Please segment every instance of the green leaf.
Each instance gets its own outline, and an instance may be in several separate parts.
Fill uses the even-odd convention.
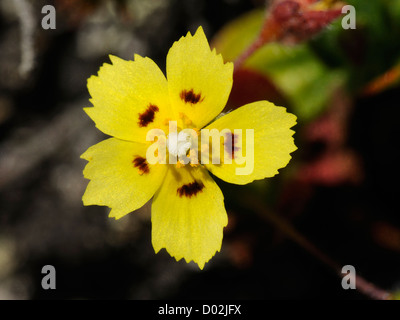
[[[400,55],[400,0],[346,0],[347,3],[354,6],[356,13],[356,30],[344,30],[341,25],[341,21],[336,21],[333,25],[318,36],[310,43],[315,53],[332,68],[343,68],[349,76],[347,86],[350,92],[357,93],[369,82],[389,70],[399,61]]]
[[[345,74],[341,69],[330,70],[306,44],[302,44],[293,46],[276,43],[270,43],[258,50],[245,62],[244,67],[260,72],[270,79],[289,101],[291,110],[295,113],[300,121],[310,121],[324,110],[334,90],[344,82]],[[257,36],[262,24],[265,12],[258,10],[249,13],[227,25],[216,37],[213,44],[226,60],[232,61],[251,44]]]

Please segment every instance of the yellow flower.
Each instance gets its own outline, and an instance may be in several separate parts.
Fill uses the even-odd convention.
[[[118,219],[142,206],[152,198],[152,243],[156,253],[164,247],[177,260],[183,258],[188,262],[193,260],[201,269],[221,247],[224,228],[227,224],[227,215],[224,206],[223,194],[207,171],[230,183],[245,184],[277,174],[279,169],[286,166],[291,158],[290,153],[296,150],[290,129],[296,122],[295,116],[267,101],[260,101],[246,105],[213,121],[224,108],[231,90],[233,79],[233,63],[223,63],[222,57],[211,50],[202,28],[200,26],[194,36],[189,33],[173,44],[167,56],[166,72],[167,78],[152,60],[135,55],[134,61],[126,61],[110,55],[112,64],[104,64],[97,75],[87,79],[93,107],[84,109],[100,130],[112,137],[89,148],[81,157],[89,161],[84,170],[84,177],[90,180],[83,198],[84,205],[103,205],[112,208],[109,216]],[[171,142],[175,133],[169,132],[169,121],[176,121],[178,131],[191,127],[200,136],[200,129],[232,130],[230,139],[221,139],[221,148],[236,160],[255,154],[252,171],[245,174],[237,174],[237,170],[245,167],[246,163],[238,161],[223,161],[219,164],[200,162],[211,154],[208,142],[201,145],[202,156],[197,164],[192,160],[196,153],[189,149],[191,136],[177,137],[175,145]],[[187,153],[191,160],[190,165],[180,162],[176,164],[151,163],[146,156],[150,145],[166,146],[170,154],[181,156]],[[165,138],[155,142],[148,141],[148,133],[153,129],[160,129],[167,133]],[[239,129],[246,131],[246,135],[237,137],[235,132]],[[251,152],[241,148],[247,144]],[[234,144],[228,148],[227,140]]]

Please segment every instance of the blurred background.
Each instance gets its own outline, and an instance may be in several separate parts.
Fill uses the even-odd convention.
[[[240,70],[235,71],[233,90],[227,108],[233,109],[247,102],[266,99],[286,107],[299,118],[294,139],[298,148],[288,166],[275,177],[243,186],[230,185],[216,179],[224,194],[229,218],[221,250],[201,272],[194,263],[177,262],[163,250],[156,255],[151,245],[150,205],[117,221],[108,218],[108,207],[83,207],[81,198],[88,182],[81,174],[86,162],[79,157],[90,146],[106,138],[81,109],[90,105],[86,82],[112,54],[131,60],[134,53],[150,57],[165,71],[166,54],[173,42],[202,25],[212,45],[227,60],[233,61],[256,37],[265,15],[265,1],[251,0],[53,0],[0,0],[0,299],[342,299],[369,299],[357,290],[342,290],[340,277],[330,267],[308,252],[300,240],[300,234],[339,265],[353,265],[358,274],[389,292],[400,291],[400,221],[398,208],[400,89],[400,0],[348,0],[356,9],[357,29],[343,30],[340,18],[312,37],[297,39],[289,38],[264,46],[246,61]],[[56,270],[56,290],[42,290],[43,265],[53,265]],[[56,10],[56,29],[44,30],[41,25],[44,5],[53,5]]]

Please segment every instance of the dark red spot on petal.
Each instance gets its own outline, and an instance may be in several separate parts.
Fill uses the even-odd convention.
[[[184,185],[181,187],[177,189],[177,194],[181,197],[185,196],[186,197],[191,198],[192,196],[196,196],[200,191],[201,193],[204,187],[204,184],[201,182],[194,181],[194,182]]]
[[[150,104],[149,105],[145,112],[139,114],[139,119],[138,123],[139,127],[146,127],[151,123],[154,121],[155,113],[159,111],[159,109],[156,105]]]
[[[227,153],[230,154],[231,158],[234,159],[234,153],[239,150],[240,150],[240,147],[236,146],[236,144],[238,141],[238,135],[236,135],[233,133],[228,132],[228,133],[225,134],[224,146]]]
[[[195,94],[193,89],[188,90],[182,90],[180,94],[180,98],[186,103],[188,103],[195,104],[201,102],[204,100],[204,96],[202,99],[201,93],[197,94]]]
[[[146,159],[142,157],[136,155],[133,161],[132,160],[134,167],[138,168],[139,171],[141,175],[144,174],[148,174],[150,171],[149,165]]]

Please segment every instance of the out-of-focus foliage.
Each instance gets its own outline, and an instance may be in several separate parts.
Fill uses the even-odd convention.
[[[272,82],[284,95],[301,121],[310,121],[323,111],[336,88],[344,85],[353,93],[362,90],[367,83],[392,67],[400,58],[400,36],[399,31],[400,1],[362,0],[351,0],[347,2],[355,7],[357,20],[355,30],[342,28],[341,18],[337,19],[332,25],[306,43],[294,45],[290,44],[270,43],[260,49],[246,61],[244,68],[259,72]],[[256,37],[262,25],[266,13],[261,10],[257,10],[241,17],[232,22],[219,32],[213,43],[226,60],[233,61]],[[270,92],[265,91],[265,99],[270,98]]]
[[[400,61],[400,0],[389,1],[381,0],[372,0],[368,1],[358,0],[350,0],[346,2],[355,7],[357,19],[355,30],[344,30],[341,26],[341,18],[337,21],[329,28],[311,42],[310,45],[319,56],[321,60],[332,68],[342,68],[348,76],[347,86],[351,92],[356,93],[363,89],[367,83],[390,69],[395,64]]]
[[[307,44],[289,45],[277,43],[270,43],[260,49],[246,61],[244,68],[258,71],[273,82],[277,87],[287,98],[300,121],[307,121],[319,114],[326,104],[333,89],[343,82],[344,75],[341,70],[331,70],[319,60],[317,55],[313,52]],[[262,11],[254,11],[238,19],[223,29],[216,37],[214,44],[219,52],[221,52],[226,60],[232,61],[253,41],[260,29],[265,13]],[[268,92],[264,98],[269,100]]]

